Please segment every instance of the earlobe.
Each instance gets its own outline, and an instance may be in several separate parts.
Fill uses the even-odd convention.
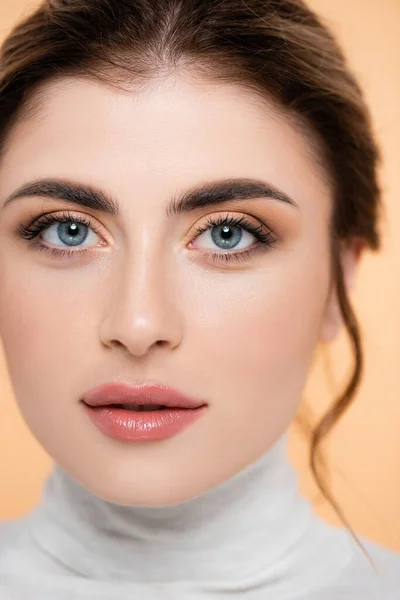
[[[319,341],[323,343],[330,343],[335,339],[340,331],[343,324],[343,320],[337,296],[336,286],[333,282],[326,304],[321,324]],[[355,282],[362,251],[365,246],[365,241],[360,238],[354,238],[341,248],[340,257],[345,288],[349,296],[354,289]]]

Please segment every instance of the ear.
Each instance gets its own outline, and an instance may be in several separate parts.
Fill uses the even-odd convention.
[[[319,340],[323,343],[330,343],[336,338],[343,325],[343,320],[340,309],[337,295],[335,282],[332,281],[321,324]],[[354,288],[357,273],[363,249],[365,248],[365,240],[355,237],[343,244],[340,253],[340,257],[342,268],[345,287],[349,295]]]

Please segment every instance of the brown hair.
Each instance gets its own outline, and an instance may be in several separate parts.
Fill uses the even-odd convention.
[[[360,381],[363,367],[363,357],[358,323],[346,293],[339,252],[339,246],[357,235],[373,251],[381,246],[377,229],[380,192],[377,180],[378,149],[373,138],[369,114],[360,89],[350,71],[340,48],[327,28],[301,0],[155,0],[47,0],[30,16],[16,26],[2,45],[0,57],[0,148],[4,148],[7,134],[18,119],[28,116],[40,97],[39,85],[67,74],[103,79],[114,85],[130,78],[145,86],[151,79],[179,71],[190,71],[202,78],[236,84],[265,98],[273,99],[312,133],[320,148],[327,174],[332,184],[334,203],[330,227],[332,274],[346,330],[354,352],[354,368],[348,384],[312,432],[310,465],[319,486],[348,526],[344,515],[326,488],[318,459],[318,451],[322,440],[350,405]]]

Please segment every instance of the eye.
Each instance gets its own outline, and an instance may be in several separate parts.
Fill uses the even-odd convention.
[[[241,254],[250,248],[271,246],[276,240],[273,235],[273,230],[261,224],[258,225],[253,223],[244,216],[239,217],[235,216],[221,216],[208,218],[205,225],[198,228],[196,232],[195,245],[201,248],[208,248],[212,250],[235,250],[224,254]],[[255,238],[257,244],[252,243]]]
[[[195,240],[189,246],[196,247],[197,243],[200,242],[200,248],[204,248],[218,249],[217,253],[212,251],[204,253],[207,261],[211,263],[221,263],[226,265],[229,263],[244,263],[249,262],[252,257],[259,253],[263,253],[268,252],[278,240],[274,233],[274,229],[270,228],[263,224],[258,225],[252,222],[245,216],[226,216],[208,217],[205,224],[197,228]],[[255,238],[256,242],[249,246],[245,242],[251,242],[251,238]]]
[[[51,253],[54,257],[66,257],[86,251],[90,248],[105,244],[104,239],[98,232],[98,228],[87,216],[82,214],[76,215],[68,211],[61,214],[47,213],[43,213],[37,217],[28,225],[20,224],[17,230],[18,235],[32,244],[35,249]]]
[[[43,230],[42,237],[44,241],[56,246],[59,245],[59,240],[64,245],[68,247],[85,246],[95,245],[99,237],[88,225],[76,219],[75,221],[57,222]]]

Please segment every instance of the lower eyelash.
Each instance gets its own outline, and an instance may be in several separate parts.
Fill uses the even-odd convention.
[[[63,259],[67,259],[72,256],[76,256],[80,254],[83,254],[89,250],[87,248],[83,249],[72,250],[68,249],[64,249],[48,247],[44,245],[39,243],[35,243],[35,250],[50,253],[53,257]]]
[[[211,253],[211,261],[218,262],[229,263],[234,262],[238,263],[242,262],[246,262],[251,256],[260,251],[265,251],[266,244],[259,243],[249,249],[239,252],[231,252]]]

